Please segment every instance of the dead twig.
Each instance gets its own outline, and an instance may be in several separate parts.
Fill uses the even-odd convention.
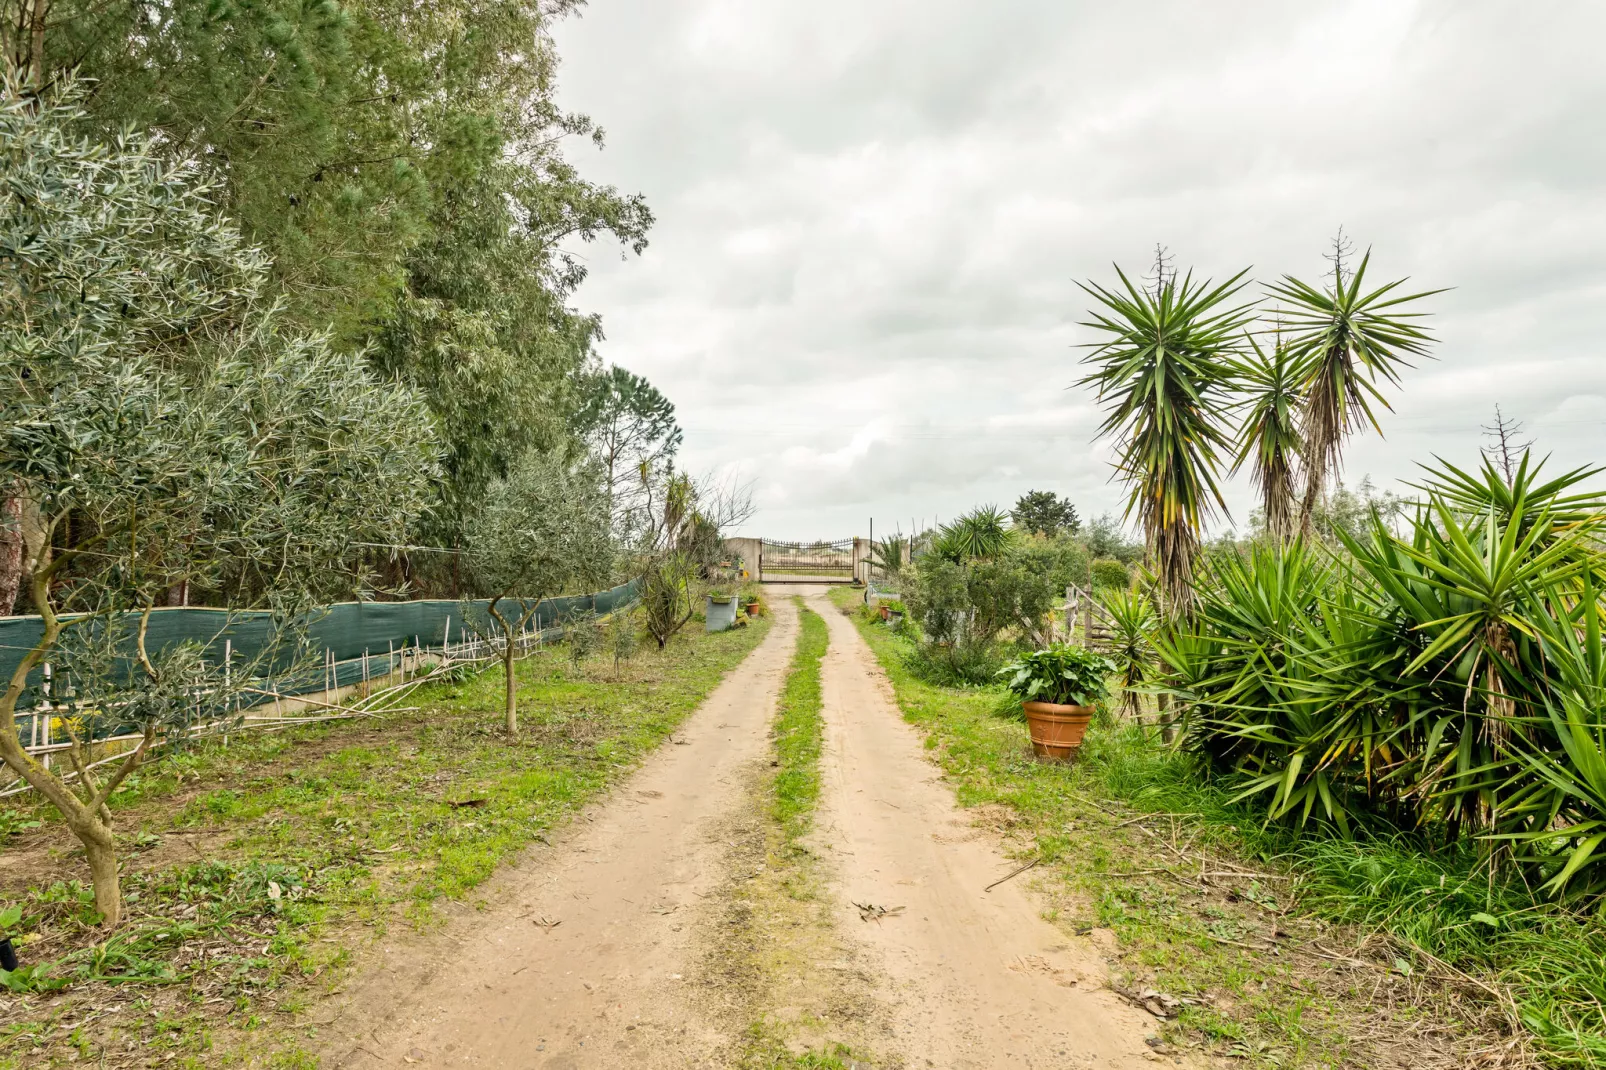
[[[1009,873],[988,885],[984,888],[984,892],[989,892],[994,888],[1008,881],[1022,873],[1038,865],[1041,861],[1040,857],[1031,860],[1017,867]]]

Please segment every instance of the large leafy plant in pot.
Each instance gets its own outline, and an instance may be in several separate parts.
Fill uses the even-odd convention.
[[[999,671],[1010,691],[1021,697],[1034,752],[1040,757],[1058,761],[1069,761],[1080,747],[1093,713],[1093,704],[1108,696],[1108,679],[1117,669],[1109,658],[1081,647],[1071,646],[1054,646],[1026,654]]]

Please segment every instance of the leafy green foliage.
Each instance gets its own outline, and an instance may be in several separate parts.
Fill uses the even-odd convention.
[[[114,926],[122,908],[105,803],[160,737],[190,728],[202,687],[222,700],[222,671],[202,665],[197,648],[146,650],[146,620],[177,589],[199,588],[222,606],[271,605],[286,620],[317,597],[356,592],[365,582],[359,542],[397,542],[423,509],[438,470],[431,422],[411,389],[375,378],[360,357],[331,350],[327,338],[288,330],[276,307],[260,305],[266,262],[212,206],[213,187],[192,164],[172,163],[149,138],[129,134],[106,146],[81,135],[80,88],[69,82],[55,95],[37,100],[9,77],[0,88],[1,257],[10,267],[0,300],[0,480],[22,503],[32,608],[43,618],[42,639],[20,662],[0,698],[0,757],[57,807],[84,845],[103,917]],[[22,752],[14,714],[32,669],[52,657],[84,701],[68,721],[72,785]],[[87,769],[86,733],[114,716],[143,736],[102,780]],[[104,700],[123,689],[130,703],[114,708]]]
[[[1116,672],[1116,666],[1109,658],[1081,647],[1060,645],[1024,654],[997,672],[1009,690],[1024,700],[1066,705],[1091,706],[1108,696],[1108,678]]]
[[[1125,564],[1113,558],[1095,559],[1090,566],[1090,579],[1093,590],[1100,591],[1120,589],[1128,587],[1131,582],[1131,574]]]
[[[1016,526],[1030,533],[1051,536],[1063,533],[1074,534],[1079,530],[1081,522],[1074,504],[1067,499],[1060,499],[1055,492],[1033,490],[1020,497],[1011,511],[1011,518]]]
[[[1120,682],[1122,712],[1133,718],[1139,715],[1142,689],[1154,678],[1157,662],[1153,642],[1160,622],[1148,593],[1126,587],[1104,590],[1099,599],[1108,621],[1109,637],[1106,649]]]
[[[1605,559],[1596,540],[1603,501],[1577,486],[1594,472],[1580,469],[1546,481],[1525,457],[1509,485],[1487,460],[1476,475],[1445,464],[1428,470],[1424,501],[1402,534],[1375,517],[1364,537],[1344,535],[1343,555],[1300,540],[1215,559],[1199,597],[1197,623],[1156,638],[1179,698],[1188,704],[1185,741],[1235,784],[1241,798],[1264,797],[1270,818],[1319,819],[1350,835],[1367,824],[1419,829],[1448,843],[1472,833],[1500,860],[1509,844],[1536,887],[1594,899],[1606,890],[1606,860],[1596,855],[1606,814],[1606,765],[1598,727],[1606,665],[1599,638]]]

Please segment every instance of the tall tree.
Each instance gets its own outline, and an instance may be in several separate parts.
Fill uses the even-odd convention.
[[[1106,412],[1098,434],[1116,439],[1117,471],[1128,486],[1128,515],[1136,513],[1142,525],[1166,614],[1185,613],[1191,605],[1193,565],[1204,520],[1216,508],[1227,510],[1217,481],[1221,454],[1232,450],[1227,419],[1229,386],[1244,327],[1253,318],[1250,306],[1228,304],[1245,287],[1246,270],[1218,285],[1162,272],[1151,292],[1138,288],[1118,266],[1119,287],[1111,289],[1089,281],[1081,287],[1098,302],[1085,325],[1105,336],[1093,344],[1087,360],[1095,368],[1078,382],[1095,388]]]
[[[1063,532],[1074,534],[1080,527],[1080,519],[1074,504],[1067,499],[1060,499],[1056,492],[1032,490],[1018,499],[1011,512],[1013,523],[1032,533],[1053,536]]]
[[[676,420],[674,405],[648,380],[616,365],[586,377],[581,384],[579,405],[574,418],[575,427],[604,466],[609,497],[618,511],[622,489],[641,487],[639,472],[644,464],[657,470],[672,461],[684,435]]]
[[[0,0],[0,30],[11,53],[33,55],[32,15],[41,12],[41,82],[74,68],[94,84],[81,123],[108,140],[126,128],[159,131],[158,146],[173,157],[194,159],[216,183],[217,202],[271,261],[262,296],[282,302],[287,321],[331,334],[337,348],[365,348],[378,369],[422,390],[448,447],[439,508],[404,542],[460,547],[485,488],[530,449],[577,449],[567,424],[599,324],[569,304],[586,271],[572,244],[612,236],[639,253],[653,218],[641,198],[587,180],[566,156],[574,144],[602,145],[602,132],[587,116],[564,111],[554,100],[558,61],[548,28],[580,5],[577,0],[442,0],[423,6],[391,0],[269,0],[174,4],[153,0]],[[415,563],[403,552],[394,578],[440,589],[450,582],[432,554]],[[0,570],[7,548],[0,516]]]
[[[1411,366],[1408,358],[1425,356],[1431,337],[1417,322],[1426,314],[1399,309],[1443,290],[1396,294],[1404,279],[1368,291],[1364,285],[1371,252],[1366,253],[1352,275],[1345,269],[1342,237],[1335,244],[1331,285],[1318,289],[1289,275],[1267,289],[1283,306],[1282,318],[1289,355],[1297,363],[1299,388],[1305,399],[1301,430],[1305,484],[1299,517],[1301,529],[1309,529],[1311,515],[1329,480],[1337,477],[1345,439],[1368,425],[1381,434],[1373,402],[1390,409],[1378,381],[1397,386],[1401,369]]]

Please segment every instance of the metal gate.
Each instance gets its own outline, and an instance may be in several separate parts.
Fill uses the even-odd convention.
[[[855,539],[850,538],[836,541],[794,542],[761,541],[760,577],[763,582],[830,583],[851,583],[854,579],[854,565]]]

